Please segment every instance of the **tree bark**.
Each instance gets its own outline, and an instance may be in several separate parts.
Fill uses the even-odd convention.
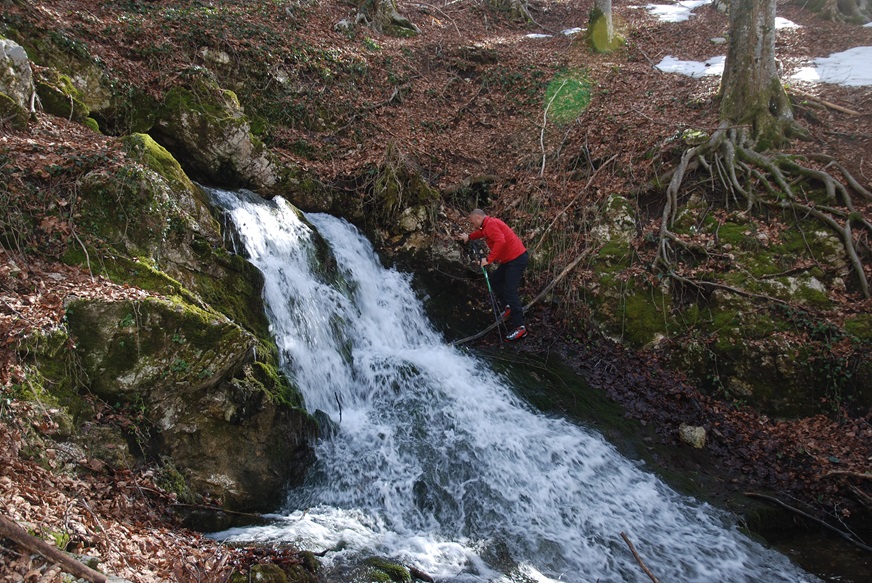
[[[587,34],[587,38],[590,45],[596,52],[605,53],[610,52],[616,48],[620,43],[615,34],[612,12],[612,0],[595,0],[594,8],[591,10]]]
[[[776,0],[733,0],[730,12],[730,39],[720,91],[720,119],[736,126],[748,126],[752,137],[761,151],[783,143],[796,129],[789,100],[779,78],[775,58],[775,23]]]
[[[419,33],[420,29],[407,18],[398,13],[396,0],[363,0],[358,2],[358,13],[356,19],[358,23],[364,23],[370,26],[378,32],[398,36],[411,36]]]

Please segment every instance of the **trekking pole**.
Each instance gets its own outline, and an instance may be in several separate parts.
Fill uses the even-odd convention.
[[[482,265],[482,271],[484,275],[488,290],[490,299],[491,306],[495,316],[495,320],[498,333],[502,336],[500,329],[501,325],[501,318],[498,310],[494,292],[493,292],[488,273],[486,267]]]

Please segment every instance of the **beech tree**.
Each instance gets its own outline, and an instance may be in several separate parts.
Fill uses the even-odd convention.
[[[396,0],[359,0],[357,4],[358,12],[355,22],[364,24],[379,32],[399,36],[408,36],[420,33],[420,29],[407,18],[398,12]]]
[[[792,138],[806,136],[807,132],[795,121],[789,98],[779,78],[775,58],[775,0],[732,0],[730,7],[730,39],[720,91],[719,125],[715,131],[700,143],[684,151],[679,162],[662,180],[666,186],[666,200],[661,220],[657,263],[673,279],[700,287],[712,284],[688,279],[676,271],[680,254],[699,252],[671,231],[678,209],[678,195],[686,177],[701,169],[709,174],[713,183],[720,186],[728,200],[745,200],[747,213],[759,208],[791,211],[792,216],[813,217],[839,235],[863,296],[870,297],[870,290],[863,264],[854,239],[855,227],[872,234],[872,222],[854,207],[852,196],[860,196],[872,202],[872,192],[862,185],[837,161],[825,155],[790,156],[772,149],[783,146]],[[822,188],[826,192],[827,204],[818,204],[809,200],[805,194]],[[829,168],[837,170],[842,178],[830,174]]]
[[[777,144],[783,142],[786,137],[797,130],[789,100],[778,74],[775,56],[775,26],[776,0],[732,0],[730,7],[730,30],[728,50],[720,90],[720,119],[736,126],[748,126],[753,139]]]
[[[595,0],[594,6],[590,14],[587,32],[587,41],[594,50],[598,52],[609,52],[617,48],[623,41],[616,35],[615,30],[612,13],[612,0]]]
[[[791,3],[819,13],[824,18],[830,20],[837,20],[851,22],[857,24],[863,24],[872,20],[872,0],[792,0]]]

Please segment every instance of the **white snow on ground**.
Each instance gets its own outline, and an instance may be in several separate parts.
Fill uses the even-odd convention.
[[[776,16],[775,21],[775,26],[776,30],[783,29],[795,29],[802,28],[802,25],[797,24],[785,18]]]
[[[865,24],[864,27],[872,27],[872,22]]]
[[[655,67],[664,72],[677,73],[697,78],[707,76],[718,75],[722,75],[724,68],[725,56],[718,56],[710,58],[706,62],[688,61],[683,61],[671,56],[666,56]]]
[[[537,39],[552,38],[553,35],[541,33],[531,33],[525,35],[525,38],[532,39]],[[563,30],[561,33],[566,36],[572,36],[584,30],[584,28],[578,27]]]
[[[803,67],[790,78],[795,80],[836,84],[848,86],[872,86],[872,45],[863,47],[856,47],[843,52],[833,54],[828,57],[814,59],[811,66]]]
[[[710,3],[712,0],[683,0],[673,5],[648,4],[644,7],[648,10],[662,22],[681,22],[689,19],[693,10],[699,7]]]

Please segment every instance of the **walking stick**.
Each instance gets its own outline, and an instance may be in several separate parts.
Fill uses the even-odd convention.
[[[502,333],[500,330],[501,323],[501,318],[498,309],[497,304],[493,290],[490,282],[488,273],[486,267],[482,265],[482,271],[484,275],[488,290],[491,304],[495,317],[496,324],[498,333],[502,338]]]

